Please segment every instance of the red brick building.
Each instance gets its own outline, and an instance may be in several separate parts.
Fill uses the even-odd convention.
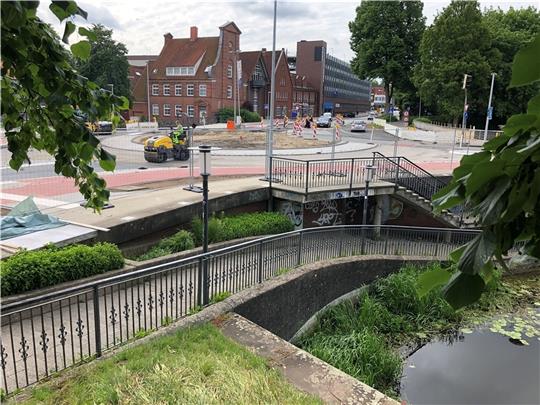
[[[219,37],[199,37],[197,27],[190,27],[190,38],[173,38],[171,33],[164,34],[164,45],[159,55],[153,60],[149,57],[142,71],[133,68],[134,85],[133,90],[134,101],[131,116],[146,117],[154,117],[162,124],[166,125],[174,123],[179,115],[184,120],[199,123],[204,116],[207,122],[213,122],[218,109],[225,107],[233,107],[234,69],[235,57],[240,47],[240,36],[241,32],[233,21],[219,27]]]
[[[270,95],[271,87],[271,76],[272,52],[264,48],[260,51],[241,52],[240,57],[242,64],[242,89],[240,93],[241,99],[241,105],[265,117],[269,116]],[[293,84],[290,77],[290,73],[287,61],[287,55],[283,49],[276,51],[276,75],[275,98],[275,105],[274,116],[279,117],[286,115],[290,116],[292,109]]]
[[[316,115],[318,111],[319,99],[319,91],[312,86],[308,81],[306,75],[299,75],[295,73],[291,73],[291,78],[293,85],[293,111],[300,116]]]

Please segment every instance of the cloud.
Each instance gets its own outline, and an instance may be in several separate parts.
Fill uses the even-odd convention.
[[[79,6],[88,13],[87,20],[77,17],[76,22],[80,24],[82,23],[101,24],[108,28],[118,30],[122,30],[122,25],[117,18],[113,15],[109,9],[104,6],[98,6],[92,3],[78,2]]]

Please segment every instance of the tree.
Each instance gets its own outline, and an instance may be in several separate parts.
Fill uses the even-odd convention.
[[[505,12],[499,9],[490,9],[484,12],[483,20],[493,39],[493,47],[500,52],[501,58],[492,64],[492,71],[497,74],[495,81],[493,100],[494,105],[493,120],[494,125],[504,123],[508,117],[526,110],[528,100],[538,91],[538,84],[508,89],[511,78],[511,70],[513,58],[517,51],[532,39],[536,33],[540,32],[540,13],[533,6],[528,8],[518,9],[511,8]]]
[[[519,248],[521,252],[540,259],[540,91],[529,101],[526,113],[511,116],[504,127],[503,134],[484,144],[482,151],[462,158],[460,166],[454,170],[451,183],[434,196],[434,205],[438,211],[462,204],[469,207],[476,218],[482,232],[470,242],[452,253],[451,257],[457,264],[457,270],[453,275],[444,271],[426,273],[420,281],[420,290],[424,293],[435,286],[447,283],[444,289],[445,297],[455,307],[464,306],[478,299],[484,287],[494,275],[495,260],[505,269],[504,257],[510,249]],[[540,81],[540,34],[516,54],[512,68],[511,88],[526,86]]]
[[[77,61],[77,67],[80,73],[103,88],[110,89],[109,83],[114,86],[114,94],[124,96],[131,100],[131,94],[130,85],[128,77],[129,64],[126,56],[128,52],[125,45],[117,42],[112,39],[112,30],[107,29],[103,25],[99,24],[93,26],[89,31],[94,35],[89,40],[91,47],[90,55],[87,59]]]
[[[462,88],[464,74],[472,75],[472,81],[469,87],[469,114],[485,110],[489,90],[491,69],[489,60],[500,58],[499,52],[491,48],[492,40],[489,32],[483,23],[478,1],[452,1],[435,19],[433,24],[424,33],[420,46],[420,63],[416,66],[414,74],[414,81],[425,104],[430,106],[434,111],[457,124],[463,113],[464,92]]]
[[[24,161],[31,163],[28,153],[30,148],[45,151],[54,156],[56,173],[74,179],[88,205],[99,210],[109,197],[105,181],[98,176],[91,164],[95,158],[104,170],[113,171],[115,166],[115,157],[102,148],[99,141],[86,127],[82,112],[92,121],[111,116],[115,111],[114,120],[118,120],[117,111],[121,108],[127,108],[127,100],[110,94],[75,71],[72,65],[72,59],[86,59],[90,53],[90,44],[86,39],[70,46],[71,53],[65,48],[52,28],[37,17],[36,13],[39,1],[1,1],[2,101],[2,121],[11,154],[10,167],[18,171]],[[73,2],[52,1],[49,9],[62,21],[77,15],[86,18],[87,14]],[[67,43],[69,37],[77,28],[72,21],[67,21],[62,41]],[[77,31],[81,35],[93,40],[93,34],[81,26]]]
[[[387,96],[386,103],[386,110],[395,90],[406,92],[415,91],[410,79],[412,69],[418,58],[418,47],[425,25],[425,19],[422,14],[423,3],[419,1],[387,1],[363,1],[356,9],[356,16],[354,21],[349,22],[349,29],[352,33],[350,44],[355,56],[351,63],[353,71],[360,77],[367,77],[371,79],[382,78]]]

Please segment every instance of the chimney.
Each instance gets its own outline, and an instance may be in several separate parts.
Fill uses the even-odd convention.
[[[164,35],[164,42],[165,44],[174,37],[172,35],[171,33],[167,33],[165,34]]]
[[[190,41],[194,41],[197,40],[198,36],[198,28],[196,26],[192,26],[191,28],[190,26]]]

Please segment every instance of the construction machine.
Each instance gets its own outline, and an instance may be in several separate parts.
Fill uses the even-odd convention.
[[[169,135],[157,135],[149,137],[144,143],[144,159],[149,162],[161,163],[171,158],[182,161],[188,160],[190,156],[187,134],[188,128],[183,128],[180,134],[174,132],[178,131],[178,129],[169,133]]]

